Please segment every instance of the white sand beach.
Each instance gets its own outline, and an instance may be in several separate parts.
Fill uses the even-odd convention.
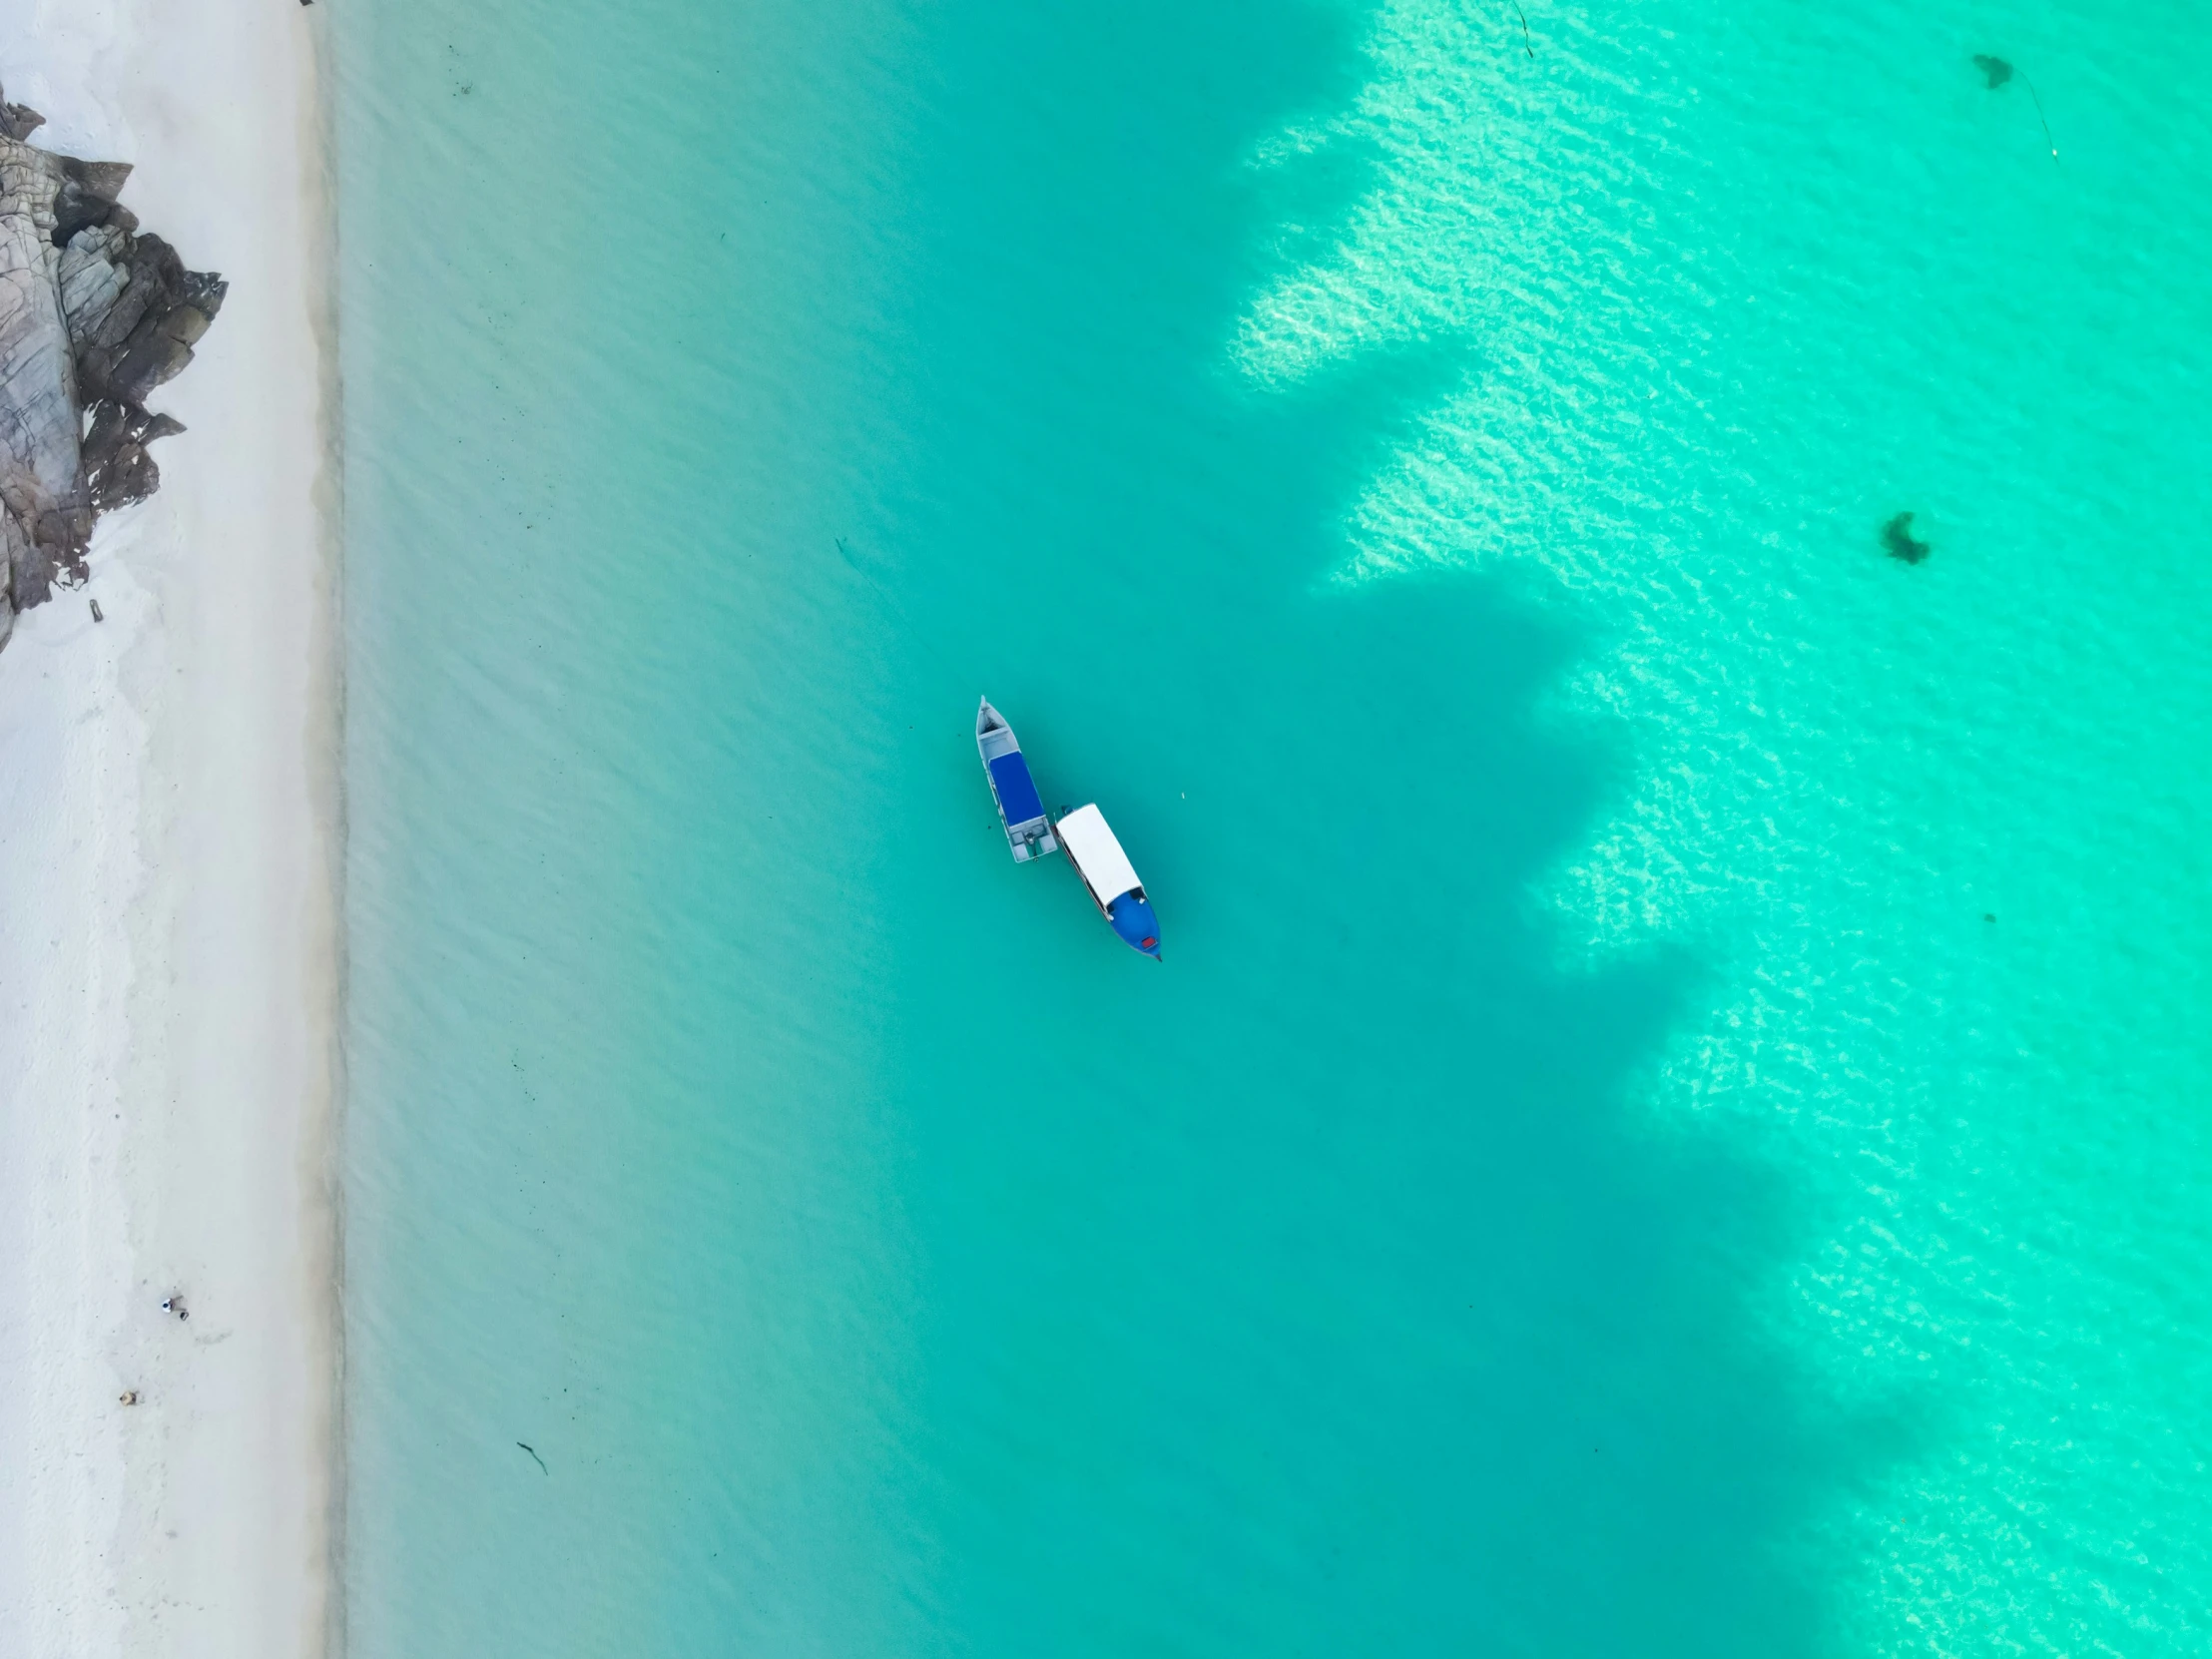
[[[318,63],[319,9],[229,0],[0,0],[0,83],[48,118],[35,142],[59,152],[136,164],[123,201],[194,268],[222,272],[231,291],[194,364],[154,399],[190,429],[157,445],[161,493],[101,522],[88,587],[24,614],[0,660],[0,1649],[14,1659],[320,1654],[332,1645],[336,1477],[337,673],[326,165]],[[157,1306],[181,1292],[189,1322]]]

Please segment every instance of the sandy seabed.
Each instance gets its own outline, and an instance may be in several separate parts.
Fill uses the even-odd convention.
[[[0,663],[0,1648],[12,1659],[320,1654],[337,1646],[337,1091],[339,772],[331,257],[320,10],[263,0],[0,0],[0,79],[9,97],[45,113],[44,147],[137,165],[123,201],[191,265],[229,277],[227,304],[192,366],[154,399],[190,429],[158,446],[161,494],[101,524],[88,587],[23,616]],[[158,1306],[182,1294],[189,1321]]]

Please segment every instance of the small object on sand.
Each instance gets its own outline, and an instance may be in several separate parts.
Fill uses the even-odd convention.
[[[126,1406],[134,1406],[140,1402],[141,1394],[136,1388],[123,1391],[119,1396],[119,1402]]]
[[[1885,549],[1892,557],[1909,564],[1917,564],[1927,560],[1933,547],[1929,542],[1917,539],[1911,533],[1912,522],[1916,515],[1913,511],[1901,511],[1885,524],[1882,531],[1882,539]]]
[[[542,1472],[549,1476],[549,1470],[546,1466],[542,1457],[528,1443],[519,1441],[514,1442],[535,1460],[540,1467]]]
[[[92,618],[97,623],[104,622],[104,617],[97,599],[89,599]]]
[[[179,1295],[172,1295],[160,1304],[161,1311],[173,1313],[181,1322],[190,1318],[183,1297]]]

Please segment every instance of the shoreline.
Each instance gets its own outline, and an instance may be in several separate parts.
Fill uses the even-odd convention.
[[[341,809],[333,246],[322,16],[315,8],[226,9],[209,0],[0,0],[0,85],[47,116],[47,149],[135,165],[124,202],[196,267],[222,272],[232,295],[190,369],[157,396],[189,429],[163,443],[161,492],[100,524],[88,587],[23,614],[0,662],[0,1622],[30,1655],[323,1655],[340,1646],[337,1130]],[[192,1318],[174,1321],[157,1305],[180,1291]]]

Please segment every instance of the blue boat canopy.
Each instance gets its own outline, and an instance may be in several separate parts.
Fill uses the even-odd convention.
[[[1017,827],[1045,817],[1044,808],[1022,755],[1016,751],[990,760],[988,768],[1007,826]]]

